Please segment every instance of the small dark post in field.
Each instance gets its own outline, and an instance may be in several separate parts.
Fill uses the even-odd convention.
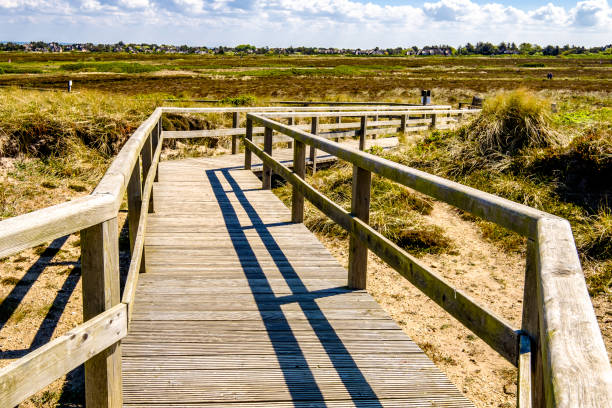
[[[262,181],[262,189],[271,189],[271,183],[272,169],[265,164],[263,164]],[[272,155],[272,138],[273,132],[272,128],[266,127],[264,135],[264,150],[267,154]]]
[[[247,117],[246,123],[246,127],[245,138],[250,141],[252,141],[253,131],[253,124],[252,119],[248,118]],[[247,148],[245,150],[245,162],[244,166],[245,170],[250,170],[251,168],[251,161],[252,155],[251,151]]]
[[[312,146],[310,146],[310,150],[309,155],[310,157],[310,161],[312,165],[312,174],[314,175],[316,172],[316,149]],[[319,132],[319,117],[312,117],[311,126],[311,133],[316,136]]]
[[[67,92],[70,93],[72,89],[72,80],[70,80],[68,81]]]
[[[294,145],[293,158],[293,172],[298,176],[303,179],[305,178],[306,162],[305,164],[306,154],[306,148],[305,144],[295,139]],[[304,218],[304,196],[293,185],[292,196],[292,204],[291,208],[292,216],[292,222],[297,223],[303,222]]]
[[[405,115],[401,115],[400,120],[401,122],[400,127],[400,131],[405,134],[407,132],[406,128],[407,124],[408,115],[404,114]]]
[[[232,121],[232,127],[234,128],[238,128],[239,126],[239,112],[233,112]],[[232,154],[236,154],[237,152],[237,143],[238,135],[232,135],[232,144],[231,148]]]
[[[86,321],[111,308],[120,302],[119,272],[118,219],[114,218],[81,231],[81,251],[83,306],[83,321]],[[122,407],[121,347],[120,343],[116,343],[92,358],[85,362],[85,390],[86,406],[97,408]]]
[[[361,124],[359,138],[360,136],[359,143],[359,150],[363,151],[365,148],[365,142],[367,134],[367,115],[366,117],[365,115],[361,117]]]
[[[431,90],[421,90],[421,101],[422,105],[427,105],[431,104]]]
[[[289,117],[288,120],[288,124],[289,126],[293,126],[295,121],[293,117]],[[288,148],[292,148],[293,147],[293,143],[294,142],[290,141],[288,143]]]
[[[352,196],[351,205],[351,211],[353,215],[367,223],[369,222],[370,194],[371,190],[371,172],[360,168],[357,166],[353,166]],[[349,258],[348,281],[348,287],[354,289],[365,289],[367,280],[367,246],[356,238],[351,235],[349,245]]]

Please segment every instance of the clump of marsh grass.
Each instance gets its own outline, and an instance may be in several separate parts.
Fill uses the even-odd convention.
[[[77,93],[55,92],[43,92],[15,89],[0,90],[0,155],[12,157],[22,154],[37,157],[62,154],[67,147],[67,142],[74,139],[80,140],[87,148],[92,148],[109,157],[117,152],[128,137],[152,111],[156,101],[150,100],[126,98],[125,96],[84,90]]]
[[[551,127],[550,103],[535,94],[523,89],[499,93],[486,100],[481,113],[465,130],[466,135],[480,155],[513,155],[525,148],[539,148],[560,146],[562,142],[561,135]]]

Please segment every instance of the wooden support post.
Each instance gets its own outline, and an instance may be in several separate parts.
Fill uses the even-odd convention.
[[[296,140],[294,143],[293,160],[293,172],[298,176],[303,179],[305,178],[305,174],[306,166],[305,159],[306,147],[304,143]],[[291,208],[292,218],[292,222],[297,223],[303,222],[304,218],[304,196],[293,185],[292,196],[292,204]]]
[[[118,304],[120,300],[119,272],[118,227],[118,218],[114,218],[81,231],[81,256],[83,307],[83,320],[86,321]],[[118,408],[122,406],[121,347],[118,342],[85,362],[85,389],[86,407],[91,408]]]
[[[142,170],[142,182],[144,183],[150,170],[152,162],[152,153],[153,155],[152,146],[152,140],[153,135],[152,134],[147,137],[145,141],[141,152]],[[153,191],[151,191],[150,199],[149,203],[148,212],[152,213],[154,212],[153,199]]]
[[[246,124],[246,129],[245,138],[250,141],[252,141],[253,137],[253,124],[252,119],[248,118],[247,117]],[[251,168],[251,164],[252,154],[250,150],[246,148],[245,149],[245,162],[244,166],[245,170],[250,170]]]
[[[364,149],[365,151],[365,142],[367,134],[367,116],[363,116],[362,118],[361,116],[361,124],[359,138],[360,136],[359,143],[359,150],[363,151]]]
[[[162,120],[160,116],[157,127],[157,136],[156,140],[155,147],[153,147],[152,151],[155,151],[158,143],[163,143],[162,134]],[[159,170],[158,172],[159,165],[159,161],[156,166],[156,170],[154,179],[154,183],[159,181]]]
[[[312,174],[314,175],[316,172],[316,150],[317,149],[312,146],[310,146],[310,153],[309,151],[310,160],[312,167]],[[319,117],[312,117],[311,126],[311,133],[316,136],[319,132]]]
[[[262,189],[271,189],[271,183],[272,171],[270,167],[263,163],[262,182]],[[270,155],[272,154],[272,138],[273,132],[272,128],[266,127],[264,135],[264,151]]]
[[[435,129],[436,127],[437,118],[437,114],[432,114],[431,117],[431,122],[430,127],[431,129]]]
[[[518,369],[517,392],[517,408],[531,408],[532,404],[531,391],[532,387],[531,376],[531,341],[528,335],[524,334],[519,336],[519,354]]]
[[[336,122],[337,124],[342,123],[342,118],[341,116],[337,116],[336,118]]]
[[[239,112],[233,112],[232,121],[232,127],[234,128],[238,128],[239,126]],[[231,148],[232,154],[236,154],[237,152],[237,145],[238,139],[237,141],[238,136],[236,135],[232,135],[232,143]]]
[[[407,131],[406,127],[407,125],[408,115],[404,114],[405,115],[401,115],[400,120],[401,121],[400,128],[400,132],[405,134]]]
[[[295,119],[293,117],[289,117],[288,120],[288,124],[289,126],[293,126],[295,122]],[[288,144],[288,148],[293,148],[293,141],[289,141]]]
[[[371,172],[360,168],[357,166],[353,166],[352,196],[351,211],[353,215],[367,223],[369,222],[370,192],[371,192]],[[351,235],[349,245],[348,287],[354,289],[365,289],[367,280],[367,245],[363,243]]]
[[[542,353],[540,339],[540,320],[537,296],[537,288],[538,284],[537,273],[537,243],[529,238],[527,245],[526,270],[525,274],[522,321],[521,329],[530,336],[531,344],[531,395],[533,408],[543,408],[545,404],[544,385],[542,359]]]
[[[141,164],[140,157],[138,156],[127,187],[127,196],[129,227],[130,252],[133,256],[133,250],[140,217],[140,212],[142,201],[142,189]]]

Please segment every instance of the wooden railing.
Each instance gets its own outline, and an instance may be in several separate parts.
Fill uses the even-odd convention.
[[[247,117],[245,143],[245,169],[251,168],[251,152],[258,156],[264,164],[262,187],[270,189],[272,172],[278,174],[293,186],[292,201],[292,222],[303,222],[304,197],[350,234],[348,287],[365,289],[367,269],[367,249],[372,251],[510,362],[518,368],[518,405],[522,407],[609,407],[612,403],[612,373],[597,321],[590,301],[569,222],[544,212],[354,149],[349,148],[297,127],[283,124],[270,118],[288,117],[286,114],[272,113],[261,114],[249,113]],[[514,329],[509,323],[478,304],[460,289],[455,288],[437,274],[368,225],[371,179],[372,172],[516,232],[528,238],[522,325]],[[321,150],[353,164],[352,211],[347,211],[320,193],[305,181],[305,146]],[[272,157],[272,140],[274,131],[294,139],[293,171]],[[264,149],[259,148],[252,140],[254,124],[264,127]],[[362,115],[362,124],[372,112],[350,112],[354,116]],[[316,116],[309,112],[301,114],[293,112],[290,117]],[[337,115],[332,112],[316,114],[320,117]],[[392,115],[396,112],[376,112],[380,115]]]
[[[144,239],[148,213],[154,211],[152,194],[162,147],[162,138],[179,137],[183,135],[160,131],[162,113],[233,113],[233,136],[244,135],[246,169],[251,167],[251,151],[264,162],[263,186],[270,189],[272,170],[293,185],[292,221],[302,222],[305,197],[351,234],[348,285],[356,288],[365,287],[367,248],[373,251],[507,359],[520,368],[519,401],[526,407],[532,398],[535,406],[607,406],[612,400],[610,367],[588,296],[568,222],[550,215],[338,144],[329,139],[358,135],[362,149],[368,134],[406,132],[425,124],[429,128],[460,117],[468,111],[434,108],[371,107],[259,108],[158,108],[130,137],[91,195],[0,222],[0,258],[80,230],[83,289],[83,324],[0,370],[0,406],[13,407],[79,365],[85,363],[86,407],[121,407],[122,399],[120,340],[127,335],[139,273],[144,269]],[[517,330],[447,283],[368,225],[369,189],[372,172],[400,183],[515,231],[529,238],[522,328]],[[322,150],[354,164],[353,204],[350,214],[304,182],[306,146]],[[118,211],[127,192],[131,258],[123,296],[119,300]],[[273,136],[275,132],[294,144],[294,167],[292,171],[271,157]],[[255,122],[263,129],[264,151],[252,142],[257,130]],[[239,129],[239,113],[247,113],[246,127]],[[340,117],[335,123],[319,124],[319,118]],[[311,118],[310,125],[292,125],[298,118]],[[285,125],[268,117],[287,118],[290,124]],[[344,117],[359,118],[358,127],[355,122],[341,122]],[[327,134],[320,129],[344,133]],[[233,140],[233,152],[237,151],[237,140]],[[217,130],[218,136],[227,130]]]
[[[247,108],[158,108],[130,137],[112,163],[92,194],[64,203],[5,220],[0,222],[0,257],[4,257],[69,234],[80,232],[83,299],[83,324],[8,365],[0,370],[0,407],[13,407],[81,364],[85,363],[85,387],[87,407],[122,407],[121,359],[120,340],[126,336],[132,313],[139,272],[144,271],[144,241],[148,213],[153,212],[153,184],[157,177],[157,169],[162,148],[161,118],[163,113],[233,113],[233,128],[238,128],[239,113],[271,111],[290,112],[298,108],[251,107]],[[118,213],[126,192],[127,196],[131,259],[122,298],[120,299],[119,274]],[[299,108],[314,113],[323,110],[377,110],[381,107],[327,108]],[[383,107],[390,110],[394,107]]]
[[[13,407],[81,364],[85,363],[85,390],[87,407],[122,407],[121,357],[120,340],[126,336],[133,303],[138,274],[142,264],[144,232],[148,213],[151,209],[151,194],[161,150],[161,121],[162,109],[158,108],[135,132],[125,144],[91,195],[0,222],[0,257],[4,257],[65,235],[80,232],[83,299],[83,324],[60,336],[0,370],[0,407]],[[122,300],[120,299],[118,229],[118,212],[127,189],[128,195],[131,259],[128,276]]]

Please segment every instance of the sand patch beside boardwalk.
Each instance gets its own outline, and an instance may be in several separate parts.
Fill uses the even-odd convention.
[[[516,369],[509,363],[391,268],[370,252],[369,259],[368,291],[404,330],[445,373],[456,386],[478,407],[514,407],[516,403]],[[514,326],[520,326],[525,260],[520,254],[507,254],[484,240],[476,224],[461,219],[456,210],[445,204],[436,202],[433,211],[427,218],[444,229],[446,235],[454,241],[453,252],[440,255],[426,255],[420,260],[459,289],[463,290],[494,313],[506,319]],[[319,238],[339,261],[346,267],[348,256],[347,243],[317,234]]]

